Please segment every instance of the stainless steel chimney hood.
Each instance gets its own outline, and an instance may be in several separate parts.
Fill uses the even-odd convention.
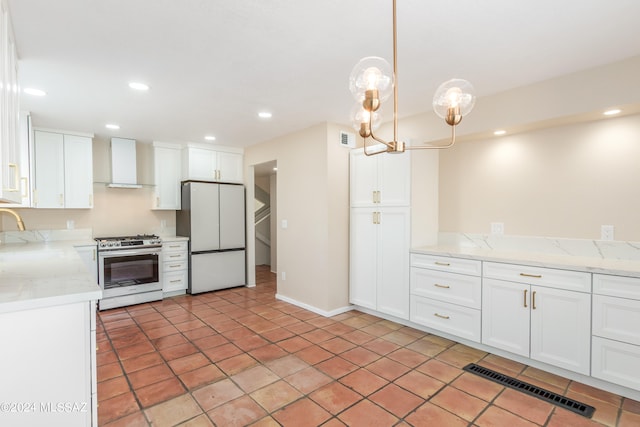
[[[136,141],[131,139],[117,138],[111,138],[111,167],[112,175],[111,182],[107,187],[114,188],[141,188],[142,186],[137,183],[136,158]]]

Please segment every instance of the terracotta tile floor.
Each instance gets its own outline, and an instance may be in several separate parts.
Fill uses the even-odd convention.
[[[432,335],[357,311],[326,318],[275,299],[275,276],[263,267],[259,269],[256,288],[237,288],[194,296],[186,295],[157,302],[100,312],[98,318],[98,417],[101,426],[313,426],[546,426],[640,426],[640,403],[575,382]],[[460,370],[471,361],[595,406],[596,412],[591,420]]]

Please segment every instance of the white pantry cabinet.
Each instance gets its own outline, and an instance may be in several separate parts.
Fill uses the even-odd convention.
[[[482,292],[482,343],[542,362],[586,375],[590,374],[590,334],[591,310],[590,273],[488,262],[484,262]],[[560,288],[581,289],[580,291],[560,289]]]
[[[182,174],[183,180],[196,180],[239,183],[243,183],[243,151],[227,147],[217,147],[215,148],[193,144],[190,144],[183,149],[183,166]]]
[[[409,319],[409,247],[410,231],[409,208],[388,208],[379,212],[372,208],[353,208],[351,212],[350,251],[351,266],[350,271],[350,303],[379,311],[403,319]]]
[[[93,208],[93,175],[92,138],[89,136],[73,135],[47,131],[37,130],[34,133],[34,166],[35,170],[34,201],[34,207],[41,208]]]
[[[640,391],[640,373],[638,368],[640,364],[640,278],[636,278],[599,274],[594,274],[593,293],[593,303],[592,376]]]
[[[186,293],[188,285],[188,241],[184,238],[177,239],[163,238],[162,254],[163,262],[163,268],[162,278],[163,286],[163,292],[165,296],[172,296]]]
[[[353,304],[391,315],[405,320],[409,320],[409,256],[410,234],[410,193],[409,189],[410,169],[409,154],[395,155],[383,154],[367,158],[359,148],[351,151],[350,172],[351,205],[350,216],[350,295],[349,300]]]
[[[0,5],[0,202],[20,204],[22,200],[21,183],[22,170],[21,172],[19,125],[19,100],[18,71],[18,60],[13,30],[9,13],[5,0],[1,0]]]
[[[350,207],[391,206],[410,206],[410,153],[394,154],[383,154],[372,156],[366,156],[362,149],[351,150],[350,157]]]
[[[155,142],[153,143],[154,175],[154,199],[153,209],[158,210],[179,210],[181,207],[181,176],[182,172],[181,167],[182,163],[181,152],[182,147],[178,145]]]

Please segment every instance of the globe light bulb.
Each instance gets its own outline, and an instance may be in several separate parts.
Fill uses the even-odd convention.
[[[383,58],[370,56],[361,59],[354,67],[350,75],[349,82],[349,88],[356,100],[360,102],[364,100],[366,91],[378,90],[377,96],[381,103],[390,97],[392,92],[394,81],[394,77],[391,65]]]
[[[435,92],[433,100],[433,106],[434,110],[439,117],[446,119],[447,115],[450,114],[450,108],[459,109],[458,116],[466,116],[474,107],[476,98],[475,94],[475,90],[472,85],[468,81],[461,79],[452,79],[441,84]]]
[[[353,129],[360,132],[362,122],[363,123],[370,124],[370,117],[372,117],[371,124],[371,130],[377,130],[382,122],[381,115],[377,112],[371,112],[365,109],[360,103],[356,103],[352,109],[350,114],[351,122]]]

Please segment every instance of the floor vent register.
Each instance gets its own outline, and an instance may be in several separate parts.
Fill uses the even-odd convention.
[[[492,381],[504,386],[514,389],[548,402],[588,418],[591,418],[596,408],[577,401],[511,377],[478,365],[471,363],[463,368],[463,370],[474,374]]]

